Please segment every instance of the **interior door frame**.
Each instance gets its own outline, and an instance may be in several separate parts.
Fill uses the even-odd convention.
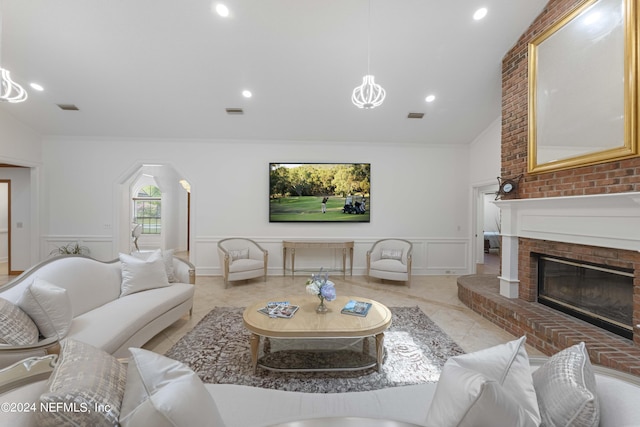
[[[484,227],[484,198],[485,194],[495,194],[498,189],[498,184],[494,182],[490,183],[484,183],[472,186],[472,234],[471,255],[470,259],[472,260],[471,264],[472,274],[476,274],[478,264],[484,264],[484,235],[483,231]]]
[[[11,260],[12,244],[11,246],[12,238],[12,230],[11,228],[12,224],[11,211],[12,213],[11,200],[12,200],[11,193],[11,179],[0,179],[0,183],[6,183],[7,185],[7,247],[8,261],[7,274],[12,275],[12,265]]]

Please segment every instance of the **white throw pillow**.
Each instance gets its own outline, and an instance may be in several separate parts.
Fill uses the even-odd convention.
[[[403,250],[401,249],[386,248],[382,248],[381,253],[381,259],[385,259],[402,260]]]
[[[242,248],[244,249],[230,250],[229,249],[229,254],[231,258],[232,262],[233,261],[240,259],[248,259],[249,257],[249,248]]]
[[[133,256],[121,253],[119,257],[121,263],[122,271],[121,297],[134,293],[147,290],[161,287],[170,286],[167,275],[161,250],[156,250],[146,261]]]
[[[37,344],[39,337],[39,332],[37,326],[29,316],[18,306],[7,300],[0,298],[0,344],[17,345],[26,345]]]
[[[72,321],[73,313],[71,301],[66,289],[60,287],[50,283],[43,279],[36,277],[31,285],[28,286],[20,298],[18,304],[31,318],[36,323],[41,335],[47,338],[55,336],[59,339],[64,338],[69,330]]]
[[[174,251],[173,249],[169,250],[162,251],[163,259],[165,264],[165,268],[168,280],[171,284],[177,281],[175,274],[173,263]]]
[[[537,427],[540,423],[540,416],[525,346],[526,337],[508,343],[479,351],[450,358],[443,368],[427,417],[426,427],[480,427],[484,426],[499,427]]]
[[[558,352],[533,373],[533,382],[537,395],[543,427],[575,426],[586,427],[598,427],[600,420],[599,402],[596,390],[596,380],[585,345],[582,341],[581,343]]]
[[[174,249],[162,251],[162,256],[165,264],[165,268],[167,275],[168,280],[171,284],[177,281],[173,264],[173,258],[175,253]],[[152,252],[133,252],[132,255],[137,258],[145,260],[148,260],[151,255],[157,251]]]
[[[176,426],[203,427],[224,427],[224,424],[213,399],[198,376],[192,370],[182,363],[150,351],[136,348],[130,348],[131,356],[128,367],[127,380],[122,406],[120,421],[121,427],[172,427]]]

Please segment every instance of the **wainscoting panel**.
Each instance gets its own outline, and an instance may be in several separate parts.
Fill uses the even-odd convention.
[[[49,257],[52,251],[60,247],[77,243],[81,246],[87,247],[90,251],[89,256],[102,261],[109,261],[115,258],[113,255],[114,245],[112,236],[80,235],[70,235],[66,236],[54,235],[42,237],[40,258],[43,260]]]
[[[457,275],[470,274],[471,268],[468,261],[469,240],[456,238],[415,238],[410,240],[413,244],[413,275],[438,275],[453,274]],[[331,270],[338,270],[342,268],[342,251],[326,249],[305,249],[296,251],[296,271],[296,276],[305,276],[317,271],[322,267]],[[217,248],[217,243],[225,237],[202,237],[192,240],[192,254],[191,261],[196,265],[196,274],[203,276],[218,276],[222,274]],[[268,275],[283,275],[283,261],[282,238],[252,238],[269,252]],[[378,239],[372,238],[365,239],[354,239],[353,275],[366,275],[366,253]],[[325,240],[351,240],[347,237],[326,237]],[[290,253],[287,253],[287,269],[290,269]],[[349,262],[347,257],[347,274],[349,270]],[[297,240],[304,240],[304,237],[296,237]],[[318,238],[309,238],[309,240],[322,240]]]
[[[449,240],[435,240],[426,242],[426,262],[427,274],[434,275],[452,274],[457,275],[469,274],[470,270],[470,266],[468,261],[469,247],[469,241],[466,239],[451,239]]]

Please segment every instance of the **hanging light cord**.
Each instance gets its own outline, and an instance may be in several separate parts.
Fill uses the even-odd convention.
[[[368,0],[368,21],[367,44],[367,74],[364,76],[362,84],[354,89],[352,93],[352,103],[359,108],[364,109],[372,109],[382,104],[385,98],[386,94],[385,90],[379,85],[375,83],[374,76],[370,74],[370,64],[371,18],[371,0]]]

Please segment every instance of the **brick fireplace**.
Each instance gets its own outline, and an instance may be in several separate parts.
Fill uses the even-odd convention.
[[[570,257],[575,260],[604,265],[634,271],[633,288],[633,341],[640,346],[640,252],[616,249],[541,240],[521,238],[519,242],[520,251],[519,258],[519,270],[521,298],[527,301],[536,301],[537,297],[538,266],[536,254],[543,254],[563,258]]]
[[[459,297],[468,306],[516,336],[527,335],[529,343],[549,355],[581,340],[586,342],[593,362],[640,375],[640,157],[538,174],[529,174],[527,170],[528,146],[528,44],[534,38],[580,4],[583,0],[550,0],[545,8],[502,60],[502,139],[501,178],[522,176],[517,194],[511,199],[498,201],[502,217],[501,273],[499,278],[459,278]],[[633,270],[633,341],[620,337],[537,303],[537,263],[531,253],[540,253]]]

